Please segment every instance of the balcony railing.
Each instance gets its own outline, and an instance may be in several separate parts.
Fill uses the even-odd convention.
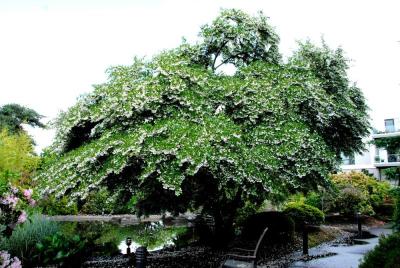
[[[383,157],[376,156],[375,159],[375,163],[389,163],[400,162],[400,154],[388,154],[386,159]]]
[[[400,154],[388,154],[388,162],[400,162]]]
[[[386,128],[385,131],[381,131],[376,129],[373,129],[372,132],[374,134],[384,134],[391,133],[400,132],[400,129],[393,127],[389,127],[391,128]]]

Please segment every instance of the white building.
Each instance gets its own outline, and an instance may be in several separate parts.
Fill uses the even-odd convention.
[[[379,127],[379,129],[374,131],[370,138],[366,142],[366,151],[362,154],[360,154],[348,157],[343,157],[343,161],[341,167],[344,172],[354,170],[358,171],[365,170],[375,175],[374,176],[379,179],[383,179],[384,177],[383,169],[391,167],[396,167],[400,166],[400,150],[398,150],[391,152],[384,149],[378,148],[376,146],[369,143],[372,140],[383,138],[393,137],[400,136],[400,118],[389,118],[384,120],[383,125]]]

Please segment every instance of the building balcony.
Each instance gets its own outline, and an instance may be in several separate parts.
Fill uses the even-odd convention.
[[[372,137],[373,139],[384,138],[395,137],[400,136],[400,130],[394,130],[393,128],[393,131],[384,131],[386,132],[374,131],[374,134],[373,132]]]
[[[387,157],[376,156],[374,165],[377,167],[391,167],[400,166],[400,154],[388,154]]]

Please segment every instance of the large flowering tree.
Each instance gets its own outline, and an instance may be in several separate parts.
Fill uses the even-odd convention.
[[[284,63],[278,51],[279,38],[262,14],[252,17],[238,10],[225,10],[210,24],[201,28],[199,43],[192,45],[184,43],[177,48],[163,52],[149,60],[135,59],[132,65],[114,67],[109,70],[109,81],[95,86],[93,92],[83,97],[65,113],[61,113],[56,123],[57,134],[41,172],[37,177],[42,194],[68,195],[73,199],[85,199],[89,192],[104,186],[122,193],[121,203],[133,198],[138,213],[176,212],[197,209],[214,217],[217,231],[230,230],[236,213],[246,201],[258,204],[268,198],[278,198],[291,192],[304,191],[326,183],[327,174],[333,170],[341,153],[362,151],[362,137],[367,134],[369,128],[363,95],[357,87],[350,85],[346,75],[347,63],[340,50],[332,51],[325,46],[321,48],[305,43],[288,62]],[[235,65],[235,75],[226,75],[220,70],[228,64]]]

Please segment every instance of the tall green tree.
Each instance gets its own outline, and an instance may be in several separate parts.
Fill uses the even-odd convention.
[[[175,49],[163,52],[149,60],[136,59],[132,65],[114,67],[109,70],[109,79],[106,83],[95,86],[93,92],[82,98],[56,121],[57,134],[45,165],[37,178],[42,194],[54,193],[59,196],[68,195],[75,199],[85,199],[90,191],[105,186],[112,190],[121,192],[125,198],[121,202],[131,201],[139,214],[157,213],[168,211],[178,213],[194,208],[214,217],[217,235],[227,235],[231,233],[233,221],[238,211],[247,201],[259,205],[266,199],[279,200],[289,193],[313,189],[320,185],[326,185],[328,174],[335,168],[340,154],[363,150],[361,140],[369,129],[364,98],[360,90],[348,83],[337,85],[329,80],[346,78],[346,65],[334,66],[342,69],[334,79],[320,74],[320,70],[310,63],[323,61],[338,56],[326,47],[312,49],[308,57],[303,56],[308,47],[301,46],[289,63],[283,63],[278,50],[279,39],[263,14],[253,17],[238,10],[224,10],[213,22],[201,28],[199,43],[192,45],[185,43]],[[227,63],[236,65],[236,74],[229,76],[220,71],[219,67]],[[332,65],[325,63],[328,72]]]
[[[0,107],[0,129],[7,128],[12,134],[17,133],[23,130],[22,124],[27,124],[34,127],[39,127],[43,128],[46,126],[39,120],[44,117],[40,115],[32,109],[22,106],[18,104],[7,104]]]
[[[0,173],[8,171],[15,173],[21,174],[28,173],[32,172],[36,167],[38,163],[38,157],[34,155],[34,152],[30,137],[24,133],[10,135],[6,129],[0,130]]]

